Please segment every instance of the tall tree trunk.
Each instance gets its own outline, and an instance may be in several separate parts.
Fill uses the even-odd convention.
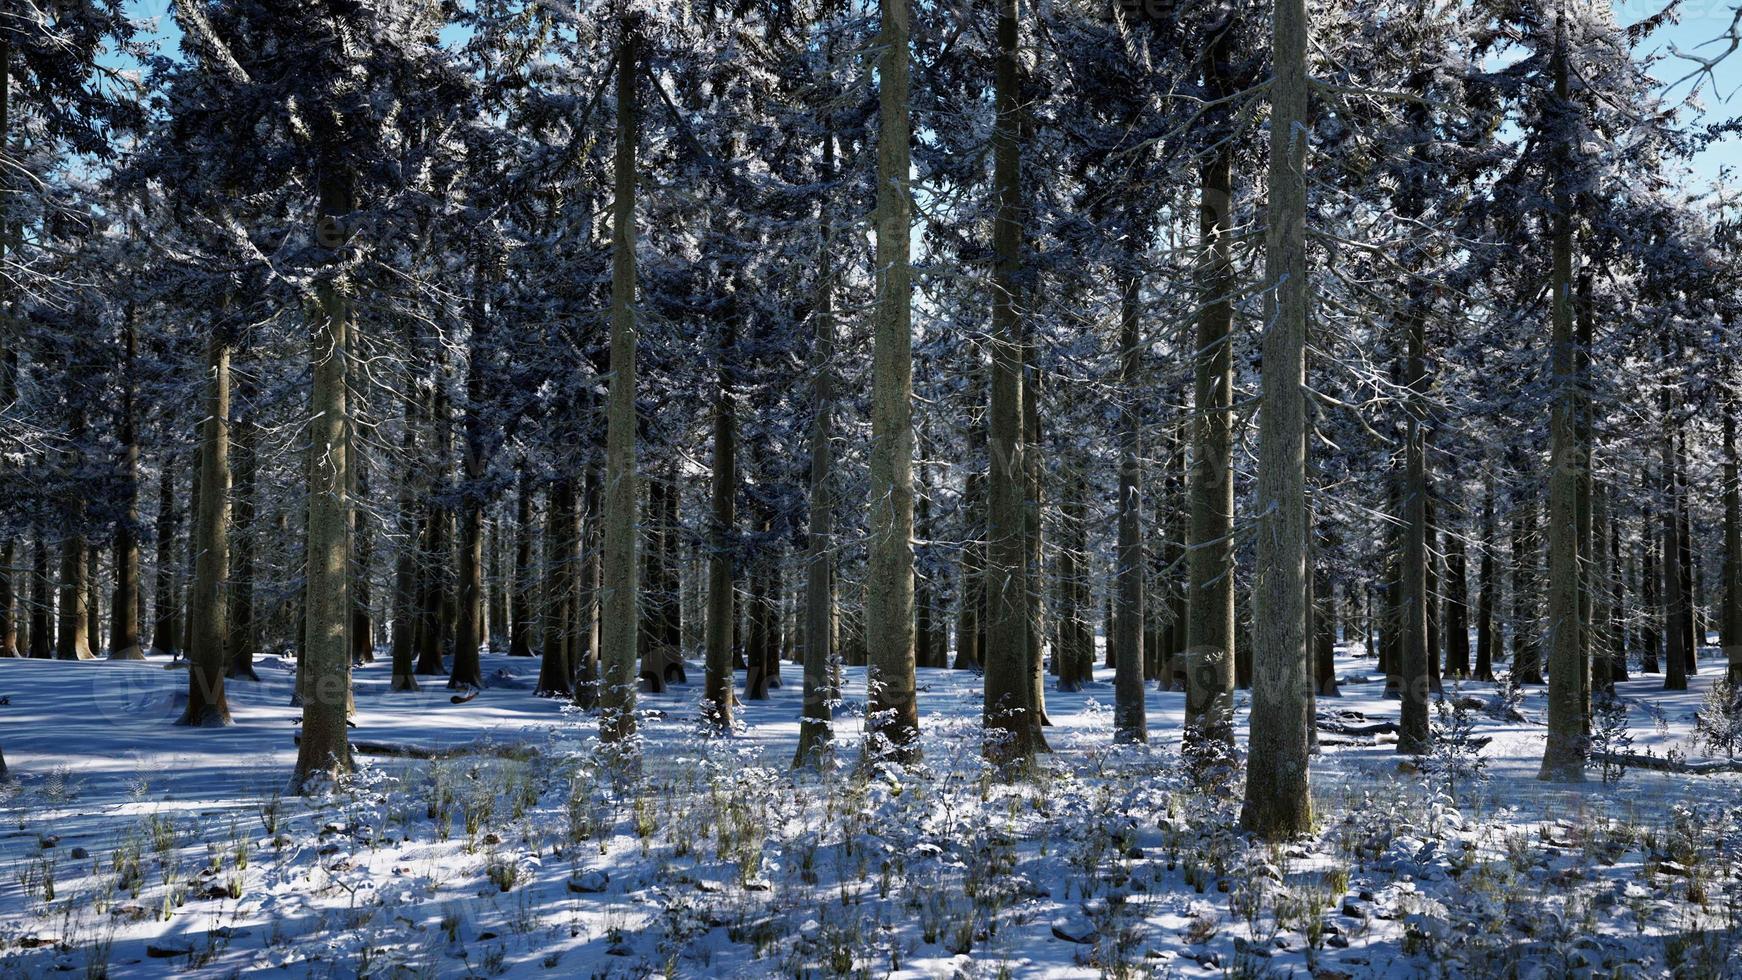
[[[1659,479],[1663,504],[1661,516],[1661,546],[1658,563],[1662,574],[1663,619],[1665,642],[1665,690],[1687,690],[1687,676],[1688,608],[1679,556],[1679,498],[1673,416],[1676,409],[1672,385],[1666,382],[1662,387],[1663,426]]]
[[[598,465],[596,461],[587,464],[583,480],[579,512],[573,532],[580,544],[581,553],[578,578],[571,592],[574,601],[571,628],[574,644],[571,654],[575,662],[575,700],[577,705],[590,709],[597,706],[601,672],[600,661],[602,558],[601,522],[602,512],[602,489]]]
[[[484,685],[480,649],[483,609],[483,561],[484,515],[483,482],[488,464],[484,425],[479,410],[485,399],[484,361],[487,355],[487,335],[489,320],[480,294],[472,300],[472,333],[467,366],[462,459],[463,485],[459,506],[458,617],[453,660],[447,686],[451,689],[481,689]],[[475,262],[481,280],[483,260]],[[483,286],[480,282],[473,287],[481,294]],[[559,691],[566,695],[569,689],[565,684]]]
[[[1548,638],[1548,734],[1538,779],[1559,782],[1584,781],[1586,719],[1584,699],[1588,686],[1582,637],[1580,527],[1580,481],[1587,461],[1577,433],[1579,376],[1574,328],[1572,199],[1562,173],[1555,181],[1551,279],[1552,301],[1550,443],[1550,469],[1547,482],[1548,504],[1547,634]],[[1556,101],[1563,110],[1569,108],[1564,22],[1557,22],[1553,68]]]
[[[1305,354],[1311,298],[1306,241],[1306,142],[1301,133],[1307,119],[1309,92],[1306,59],[1308,25],[1305,0],[1277,0],[1274,7],[1272,101],[1263,364],[1263,401],[1260,416],[1256,601],[1250,751],[1241,826],[1271,840],[1289,837],[1311,829],[1309,738],[1314,726],[1307,669],[1309,560],[1306,496]]]
[[[1092,600],[1090,593],[1091,574],[1089,565],[1086,460],[1073,457],[1065,473],[1065,487],[1061,508],[1062,536],[1056,571],[1059,587],[1058,646],[1054,656],[1060,660],[1059,687],[1060,691],[1077,691],[1093,679],[1094,641],[1090,615]]]
[[[1401,651],[1400,662],[1401,725],[1396,751],[1407,754],[1425,754],[1430,744],[1428,700],[1434,682],[1428,609],[1429,519],[1425,421],[1427,390],[1425,367],[1425,330],[1428,299],[1413,285],[1403,326],[1407,348],[1404,375],[1407,411],[1405,463],[1402,502],[1400,575]]]
[[[835,243],[833,199],[825,193],[819,206],[819,240],[812,368],[813,399],[810,432],[809,507],[803,590],[803,700],[795,767],[826,767],[832,747],[832,703],[829,679],[831,664],[837,656],[832,626],[834,616],[831,570],[834,551],[833,510],[834,506],[832,437],[834,432],[836,331],[834,304],[835,273],[832,250]],[[711,669],[717,664],[726,677],[726,695],[730,697],[730,632],[722,627],[717,638],[713,622],[730,615],[730,568],[716,573],[711,555],[709,570],[708,658]],[[821,179],[827,183],[835,179],[835,135],[825,113]],[[833,45],[827,42],[828,60],[833,63]],[[832,5],[824,4],[823,15],[833,14]],[[716,607],[715,589],[721,594]],[[716,497],[716,520],[720,505]]]
[[[1721,630],[1721,643],[1727,662],[1727,675],[1733,683],[1742,684],[1742,478],[1739,474],[1739,464],[1736,428],[1736,396],[1727,390],[1722,399],[1723,420],[1722,465],[1724,521],[1724,543]]]
[[[1466,527],[1460,522],[1445,532],[1445,563],[1444,600],[1442,610],[1445,638],[1445,673],[1458,678],[1468,678],[1471,674],[1469,635],[1468,582],[1468,561],[1465,537]]]
[[[1498,585],[1494,552],[1497,543],[1494,516],[1494,492],[1491,482],[1485,489],[1481,524],[1480,553],[1478,569],[1478,593],[1476,609],[1476,644],[1474,678],[1483,681],[1492,681],[1496,636],[1494,620]]]
[[[201,439],[199,503],[196,518],[194,589],[189,603],[193,641],[188,653],[188,704],[179,724],[199,726],[224,726],[231,722],[224,683],[228,665],[229,643],[227,615],[228,539],[230,476],[229,464],[230,348],[226,325],[214,324],[208,343],[206,404]]]
[[[869,463],[870,475],[865,625],[869,656],[867,734],[886,739],[897,755],[908,756],[919,731],[914,664],[912,425],[911,291],[910,242],[913,208],[909,184],[911,128],[909,113],[909,0],[880,0],[879,81],[875,280],[876,295],[873,320],[872,434]]]
[[[157,546],[152,554],[155,564],[152,574],[152,649],[158,653],[174,653],[179,626],[176,599],[176,487],[176,455],[165,452],[157,484]]]
[[[575,671],[570,649],[573,584],[577,554],[572,536],[575,523],[575,489],[572,479],[562,478],[552,485],[547,496],[544,595],[542,655],[536,692],[541,696],[566,698],[574,695],[573,678]]]
[[[531,656],[532,606],[533,573],[532,568],[532,489],[524,458],[518,466],[515,520],[515,547],[513,579],[509,605],[510,627],[509,654],[513,656]]]
[[[988,641],[984,656],[984,718],[987,757],[1012,769],[1026,769],[1044,746],[1029,666],[1030,596],[1027,579],[1026,508],[1027,472],[1024,463],[1023,379],[1024,374],[1021,314],[1016,304],[1022,280],[1020,147],[1017,138],[1019,104],[1017,51],[1019,30],[1016,0],[999,0],[995,87],[996,121],[993,133],[994,183],[997,205],[993,226],[992,327],[991,331],[992,375],[989,421],[989,500],[987,582]]]
[[[1608,505],[1606,489],[1602,484],[1593,483],[1590,498],[1591,516],[1589,541],[1593,549],[1586,558],[1586,582],[1593,592],[1590,631],[1590,691],[1594,694],[1613,694],[1612,666],[1614,643],[1611,635],[1613,592],[1609,575],[1608,534]],[[1589,726],[1591,707],[1586,705],[1586,721]]]
[[[93,658],[89,639],[87,541],[84,532],[86,509],[82,496],[71,500],[61,546],[61,557],[56,655],[61,660],[88,660]],[[86,429],[83,409],[75,407],[71,424],[72,448],[67,451],[67,471],[75,473],[82,463],[82,450]]]
[[[732,730],[735,695],[734,666],[734,629],[736,612],[734,572],[738,547],[736,523],[737,463],[737,419],[730,366],[735,355],[735,317],[727,317],[720,345],[717,383],[715,393],[710,525],[709,534],[708,579],[704,680],[704,713],[711,725],[726,733]],[[816,445],[813,429],[813,495]]]
[[[1232,259],[1232,153],[1226,140],[1210,159],[1201,165],[1198,279],[1199,308],[1196,325],[1191,467],[1187,491],[1189,519],[1186,648],[1187,681],[1184,743],[1194,753],[1214,743],[1233,748],[1233,693],[1235,686],[1235,548],[1233,538],[1234,494],[1232,460],[1233,321],[1235,280]],[[1227,54],[1226,28],[1202,55],[1206,97],[1220,98],[1226,95],[1225,62]],[[1216,129],[1225,129],[1227,120],[1218,113]]]
[[[1116,593],[1114,630],[1118,652],[1116,657],[1114,737],[1116,742],[1148,742],[1145,703],[1143,631],[1143,580],[1146,563],[1142,544],[1140,474],[1142,420],[1139,412],[1141,355],[1140,300],[1135,257],[1130,256],[1121,289],[1121,323],[1118,389],[1120,402]]]
[[[254,606],[257,542],[255,491],[258,465],[256,445],[257,427],[252,418],[251,390],[244,381],[243,408],[232,425],[234,432],[233,459],[235,486],[232,496],[232,535],[235,546],[231,554],[229,578],[230,600],[228,631],[227,678],[256,681],[260,678],[253,665],[257,635]]]
[[[422,618],[421,588],[424,577],[419,552],[426,530],[427,512],[424,508],[425,498],[420,492],[420,478],[424,465],[416,453],[421,399],[416,389],[416,377],[408,370],[402,382],[405,388],[400,446],[402,463],[396,528],[398,535],[396,559],[390,690],[397,692],[415,692],[419,690],[414,662],[418,655]],[[408,320],[406,334],[407,348],[415,346],[414,336]]]
[[[1513,554],[1514,573],[1512,596],[1514,639],[1512,673],[1519,684],[1543,684],[1539,627],[1537,583],[1539,539],[1538,530],[1537,501],[1531,497],[1515,503]]]
[[[32,592],[29,653],[32,659],[48,659],[53,657],[55,652],[52,587],[49,570],[50,564],[47,541],[39,529],[36,537],[32,578]]]
[[[1639,536],[1641,559],[1640,593],[1641,599],[1641,672],[1651,674],[1660,672],[1659,654],[1663,645],[1667,616],[1659,595],[1659,575],[1657,548],[1663,539],[1661,533],[1654,534],[1653,529],[1657,526],[1656,515],[1651,502],[1652,495],[1660,491],[1651,478],[1648,464],[1641,465],[1641,490],[1643,501]]]
[[[635,184],[637,179],[639,26],[636,14],[621,19],[617,71],[616,142],[614,177],[610,371],[607,420],[607,456],[603,511],[603,539],[600,722],[602,739],[607,742],[625,741],[635,733],[636,673],[639,607],[635,526],[638,499],[636,469],[636,266]]]
[[[374,662],[373,601],[371,583],[373,559],[373,538],[368,521],[368,507],[354,505],[351,517],[352,551],[351,574],[352,604],[350,634],[352,664],[365,664]],[[352,485],[348,488],[350,498],[366,503],[370,492],[366,458],[360,445],[353,447],[350,471]],[[359,393],[354,396],[359,402],[363,396]]]
[[[121,448],[121,513],[114,538],[115,576],[109,660],[139,660],[144,658],[140,618],[140,556],[138,538],[139,516],[138,489],[140,451],[137,429],[136,363],[137,359],[137,315],[131,303],[124,314],[124,373],[118,435]],[[10,584],[11,544],[8,540],[0,560],[0,612],[0,656],[16,655],[10,628],[11,588]],[[7,400],[0,395],[0,405]]]
[[[309,438],[307,541],[306,548],[305,652],[301,669],[307,676],[302,704],[302,733],[291,789],[298,794],[317,792],[322,783],[343,780],[353,767],[346,723],[351,702],[350,652],[347,631],[351,611],[348,544],[351,431],[347,387],[348,361],[352,347],[350,296],[333,280],[323,280],[317,288],[318,312],[312,323],[311,352],[313,383]],[[356,206],[353,176],[337,158],[337,148],[326,149],[318,181],[317,239],[339,245],[349,236],[343,225]]]

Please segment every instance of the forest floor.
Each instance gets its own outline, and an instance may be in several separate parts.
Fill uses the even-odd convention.
[[[1181,694],[1148,691],[1149,747],[1111,746],[1111,672],[1076,694],[1047,689],[1050,753],[1037,780],[1009,787],[992,780],[978,758],[979,680],[971,671],[920,670],[924,760],[914,767],[859,762],[863,672],[852,668],[835,730],[844,764],[825,774],[790,772],[801,700],[796,666],[768,701],[744,703],[737,738],[702,737],[696,722],[701,677],[644,698],[642,765],[631,773],[598,749],[593,718],[532,693],[538,660],[487,655],[488,690],[458,706],[436,677],[418,694],[390,694],[385,661],[356,671],[356,741],[470,753],[436,761],[369,755],[357,781],[319,799],[284,795],[295,752],[290,663],[263,658],[260,683],[230,682],[235,725],[221,731],[174,728],[187,677],[159,660],[140,663],[0,661],[0,742],[15,777],[0,796],[0,975],[229,975],[266,969],[292,976],[1098,976],[1742,976],[1742,776],[1627,771],[1617,782],[1552,787],[1534,780],[1543,742],[1543,688],[1527,688],[1514,714],[1488,683],[1446,689],[1471,707],[1444,716],[1445,749],[1419,769],[1400,765],[1392,736],[1358,731],[1398,715],[1371,663],[1348,650],[1339,659],[1342,696],[1320,700],[1322,754],[1313,761],[1318,831],[1282,847],[1250,841],[1237,832],[1239,785],[1190,786],[1180,770]],[[1704,660],[1689,692],[1668,695],[1650,674],[1619,685],[1634,751],[1701,759],[1693,718],[1722,663]]]

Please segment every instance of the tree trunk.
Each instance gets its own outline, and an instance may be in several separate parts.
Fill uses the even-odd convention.
[[[480,646],[482,636],[484,504],[482,484],[488,464],[484,424],[479,412],[485,398],[484,361],[487,355],[488,319],[481,296],[475,296],[471,304],[472,335],[467,362],[462,468],[464,478],[459,506],[458,619],[451,672],[448,681],[448,689],[475,690],[484,687]],[[566,695],[569,690],[566,683],[557,690]],[[484,262],[476,262],[480,279]],[[473,287],[482,292],[481,282]]]
[[[1186,648],[1187,683],[1184,734],[1185,747],[1195,753],[1212,742],[1233,748],[1233,693],[1235,686],[1235,548],[1233,538],[1234,494],[1232,439],[1234,272],[1232,261],[1232,154],[1225,140],[1201,169],[1199,224],[1199,302],[1194,359],[1194,409],[1192,419],[1192,460],[1187,489],[1189,519]],[[1221,98],[1228,84],[1222,75],[1226,41],[1218,40],[1205,52],[1203,66],[1206,97]],[[1226,129],[1226,119],[1217,118],[1216,130]]]
[[[865,624],[869,660],[867,734],[884,739],[899,756],[909,757],[918,732],[914,661],[912,429],[911,289],[910,246],[913,207],[909,185],[911,126],[909,115],[909,0],[880,0],[878,155],[875,227],[875,305],[873,316],[872,436],[869,457],[870,476]]]
[[[1445,532],[1445,598],[1441,608],[1444,625],[1445,673],[1456,678],[1469,678],[1471,673],[1469,633],[1468,582],[1468,562],[1464,525],[1460,522]]]
[[[737,421],[730,366],[736,355],[735,317],[728,317],[723,325],[715,395],[712,473],[704,679],[704,714],[709,723],[724,733],[732,731],[735,694],[734,665],[735,584],[734,575],[738,547],[736,526],[737,460]],[[816,446],[813,428],[813,495]],[[822,451],[827,452],[826,440]]]
[[[1402,544],[1400,574],[1400,691],[1402,699],[1398,753],[1422,755],[1430,748],[1428,700],[1434,678],[1430,654],[1431,636],[1428,612],[1429,527],[1425,419],[1426,408],[1425,329],[1428,299],[1414,286],[1403,325],[1407,348],[1404,376],[1407,409],[1406,442],[1401,523]]]
[[[1494,680],[1493,665],[1496,638],[1494,616],[1496,605],[1498,583],[1494,555],[1496,544],[1494,514],[1494,491],[1491,483],[1485,489],[1481,528],[1476,615],[1476,646],[1474,676],[1477,680],[1490,681]]]
[[[577,705],[590,709],[598,705],[600,676],[600,597],[602,570],[601,542],[602,490],[598,466],[595,461],[587,466],[583,482],[579,516],[574,531],[581,546],[579,577],[571,591],[574,598],[574,621],[571,625],[571,635],[575,637],[573,655],[576,662],[575,700]]]
[[[1533,499],[1522,499],[1515,504],[1512,559],[1514,564],[1512,599],[1514,636],[1512,674],[1519,684],[1542,684],[1543,680],[1538,628],[1536,575],[1539,540],[1537,526],[1537,502]]]
[[[401,458],[403,462],[396,528],[398,533],[396,558],[390,690],[397,692],[415,692],[419,690],[414,662],[418,655],[422,618],[422,572],[419,550],[426,531],[427,512],[419,484],[424,465],[416,453],[420,406],[415,377],[408,369],[402,382],[405,389],[401,438]],[[414,332],[407,321],[406,337],[408,348],[415,346]]]
[[[813,400],[810,433],[810,490],[803,593],[803,700],[795,767],[826,767],[832,747],[832,703],[829,679],[831,665],[837,656],[832,629],[833,603],[830,568],[834,553],[832,440],[834,431],[835,392],[834,231],[833,200],[825,193],[819,206],[819,245],[812,359]],[[723,624],[716,634],[715,621],[730,616],[730,566],[716,572],[714,564],[720,557],[711,555],[709,569],[708,663],[724,675],[727,701],[731,690],[730,634]],[[820,179],[828,183],[835,179],[835,137],[825,114]],[[833,45],[827,42],[828,61],[833,65]],[[729,522],[730,499],[724,508]],[[721,512],[716,496],[716,520]]]
[[[199,726],[223,726],[231,722],[224,685],[228,665],[229,643],[227,616],[228,536],[230,477],[229,465],[230,349],[224,325],[214,325],[208,345],[206,402],[200,453],[199,496],[195,532],[195,579],[189,604],[193,641],[189,649],[188,704],[179,724]]]
[[[987,582],[988,640],[984,656],[984,720],[987,757],[1011,770],[1027,769],[1044,745],[1029,666],[1030,597],[1027,580],[1026,507],[1027,472],[1024,463],[1023,379],[1023,339],[1017,299],[1022,280],[1020,149],[1017,138],[1019,107],[1017,47],[1019,32],[1016,0],[999,0],[995,86],[996,121],[993,133],[994,181],[997,204],[993,227],[992,325],[990,337],[992,367],[989,420],[989,486]]]
[[[137,394],[136,390],[137,324],[135,311],[130,303],[124,315],[124,373],[118,435],[121,448],[121,513],[114,538],[115,576],[109,656],[113,660],[139,660],[144,658],[140,619],[140,577],[138,481],[140,450],[137,434]],[[0,618],[0,656],[15,655],[10,617],[11,591],[10,581],[11,545],[8,540],[0,560]]]
[[[71,500],[62,541],[58,610],[59,622],[56,650],[56,658],[64,660],[93,660],[89,639],[87,541],[84,532],[86,509],[82,497]],[[71,424],[72,448],[67,451],[67,470],[74,473],[82,464],[82,448],[86,430],[83,410],[75,407]]]
[[[1141,354],[1140,301],[1135,256],[1131,256],[1121,288],[1121,326],[1118,388],[1120,405],[1117,518],[1116,591],[1114,630],[1118,651],[1116,660],[1114,742],[1147,742],[1143,634],[1143,578],[1146,564],[1142,542],[1140,476],[1142,418],[1139,411]]]
[[[614,167],[613,242],[606,476],[604,489],[601,637],[602,688],[600,692],[600,728],[602,740],[615,743],[630,738],[636,730],[635,706],[639,605],[635,526],[638,499],[636,469],[636,260],[635,189],[637,170],[638,115],[636,73],[639,60],[639,24],[631,13],[621,19],[616,84],[616,146]]]
[[[235,437],[232,456],[235,476],[235,488],[233,493],[232,535],[235,545],[231,555],[230,573],[229,644],[226,677],[259,682],[254,662],[257,633],[254,608],[254,589],[257,543],[255,487],[258,464],[256,450],[256,428],[246,393],[242,399],[244,407],[232,425]]]
[[[548,491],[546,509],[546,529],[542,655],[536,693],[549,697],[570,697],[574,695],[573,678],[576,672],[569,647],[573,594],[572,577],[577,556],[572,534],[574,525],[575,489],[571,479],[559,479]]]
[[[1306,142],[1300,130],[1306,125],[1309,96],[1306,56],[1308,27],[1305,0],[1277,0],[1274,7],[1272,105],[1269,179],[1265,320],[1257,498],[1259,517],[1250,748],[1241,826],[1265,838],[1282,839],[1310,830],[1309,738],[1314,726],[1307,669],[1309,554],[1305,489],[1307,438],[1304,367],[1311,294],[1306,246]]]
[[[300,794],[318,792],[322,784],[344,779],[353,767],[346,723],[351,702],[350,652],[347,631],[351,611],[348,551],[350,430],[347,387],[348,359],[352,348],[350,297],[330,278],[317,286],[318,311],[312,322],[311,352],[313,383],[309,436],[307,543],[306,548],[305,652],[300,671],[307,673],[302,704],[302,733],[291,790]],[[318,181],[317,239],[341,244],[348,233],[342,224],[356,207],[353,177],[336,158],[337,150],[328,147]]]
[[[1583,700],[1588,687],[1582,639],[1579,483],[1587,461],[1577,433],[1579,375],[1574,333],[1572,199],[1562,176],[1555,179],[1551,281],[1552,299],[1550,442],[1550,470],[1548,476],[1548,594],[1547,598],[1548,672],[1548,734],[1538,779],[1557,782],[1581,782],[1584,778],[1586,719]],[[1553,68],[1556,102],[1568,109],[1565,23],[1558,23]]]
[[[29,643],[30,657],[36,659],[48,659],[53,657],[55,652],[55,638],[53,625],[53,612],[52,585],[49,572],[50,562],[46,539],[39,530],[36,538],[32,580],[32,604]]]
[[[510,627],[509,655],[514,656],[532,656],[530,641],[533,626],[532,617],[532,493],[531,482],[526,473],[525,460],[518,466],[515,523],[515,549],[513,579],[509,605]]]
[[[1662,386],[1661,399],[1663,422],[1659,479],[1663,504],[1660,559],[1665,643],[1665,690],[1684,690],[1688,688],[1687,672],[1689,627],[1689,614],[1680,559],[1680,502],[1674,416],[1677,408],[1674,385],[1666,382]]]
[[[352,663],[357,664],[371,663],[375,660],[371,582],[373,555],[373,538],[368,524],[367,501],[370,494],[366,458],[359,444],[353,448],[350,470],[349,498],[364,502],[364,506],[353,506],[351,519],[352,549],[351,575],[352,603],[350,633]],[[367,411],[361,405],[353,411]]]
[[[1723,399],[1723,462],[1722,467],[1724,522],[1724,546],[1722,594],[1721,643],[1727,662],[1727,674],[1732,683],[1742,685],[1742,478],[1739,474],[1739,464],[1736,430],[1736,397],[1727,391]]]

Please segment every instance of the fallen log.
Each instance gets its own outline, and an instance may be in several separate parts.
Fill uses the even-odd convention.
[[[352,752],[361,754],[429,760],[436,760],[478,755],[525,761],[538,755],[537,747],[527,743],[499,743],[475,741],[448,746],[435,746],[405,745],[352,739],[350,743]],[[301,738],[299,734],[295,736],[295,743],[300,745]]]
[[[1661,756],[1632,753],[1593,753],[1590,760],[1593,764],[1606,765],[1617,765],[1623,768],[1635,768],[1656,771],[1701,775],[1733,773],[1742,773],[1742,760],[1732,759],[1688,760],[1677,760]]]

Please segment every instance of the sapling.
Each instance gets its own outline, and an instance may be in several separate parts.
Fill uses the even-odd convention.
[[[1628,724],[1629,706],[1623,699],[1610,692],[1597,692],[1593,698],[1593,721],[1590,739],[1591,748],[1600,763],[1602,780],[1607,785],[1618,783],[1625,774],[1626,766],[1624,757],[1630,750],[1633,743]]]

